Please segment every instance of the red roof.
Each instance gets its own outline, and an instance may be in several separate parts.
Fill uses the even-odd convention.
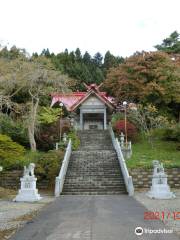
[[[97,86],[96,84],[92,84],[88,86],[86,84],[87,90],[87,92],[82,92],[64,93],[66,94],[60,93],[55,93],[51,94],[52,100],[51,105],[52,107],[55,103],[59,103],[61,102],[64,104],[68,111],[73,111],[83,102],[92,94],[94,94],[102,101],[111,108],[114,108],[114,98],[109,96],[107,96],[106,92],[100,92],[99,89],[100,86]]]

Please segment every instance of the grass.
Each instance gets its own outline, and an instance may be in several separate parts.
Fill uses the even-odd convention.
[[[0,230],[0,238],[1,240],[5,240],[10,239],[10,238],[16,231],[17,230],[13,228],[13,229]]]
[[[0,199],[13,199],[17,193],[17,191],[12,189],[8,189],[6,188],[0,187]]]
[[[127,161],[127,165],[129,169],[136,168],[152,168],[152,160],[158,160],[163,163],[166,168],[180,167],[180,151],[177,150],[177,147],[178,143],[170,141],[169,142],[160,140],[158,139],[154,140],[154,147],[152,148],[150,143],[149,143],[147,139],[143,140],[141,138],[141,141],[132,145],[132,148],[133,152],[132,157],[128,160]]]

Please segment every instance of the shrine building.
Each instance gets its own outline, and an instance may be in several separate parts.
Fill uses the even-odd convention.
[[[52,100],[51,107],[58,103],[58,104],[62,103],[67,110],[67,111],[71,113],[71,116],[73,116],[74,126],[77,130],[85,130],[98,129],[100,130],[107,129],[107,124],[110,118],[110,116],[114,110],[115,109],[114,98],[108,96],[106,92],[101,92],[99,89],[101,85],[97,86],[96,84],[87,85],[85,84],[87,91],[85,92],[80,92],[64,93],[66,94],[60,93],[55,93],[51,94]]]

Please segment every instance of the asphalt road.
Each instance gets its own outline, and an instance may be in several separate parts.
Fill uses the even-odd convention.
[[[174,233],[156,233],[144,233],[140,236],[135,235],[135,228],[140,227],[148,229],[168,229],[164,224],[157,220],[153,221],[149,220],[144,220],[144,212],[147,211],[142,205],[133,198],[126,195],[116,195],[112,196],[62,196],[42,210],[38,216],[32,221],[28,223],[11,238],[13,240],[122,240],[134,240],[138,239],[149,240],[180,240]]]

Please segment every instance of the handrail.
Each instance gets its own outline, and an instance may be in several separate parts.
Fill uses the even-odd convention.
[[[72,143],[71,138],[68,143],[64,157],[60,171],[58,177],[56,177],[55,184],[55,197],[56,197],[60,196],[61,192],[62,192],[64,183],[65,177],[67,170],[72,150]]]
[[[127,191],[129,195],[129,196],[133,196],[134,194],[134,188],[132,178],[133,177],[129,176],[129,173],[127,168],[126,163],[123,156],[121,149],[120,144],[117,138],[115,138],[115,134],[114,133],[111,125],[109,125],[109,129],[113,145],[113,146],[116,151],[117,155],[120,165],[123,176]]]

